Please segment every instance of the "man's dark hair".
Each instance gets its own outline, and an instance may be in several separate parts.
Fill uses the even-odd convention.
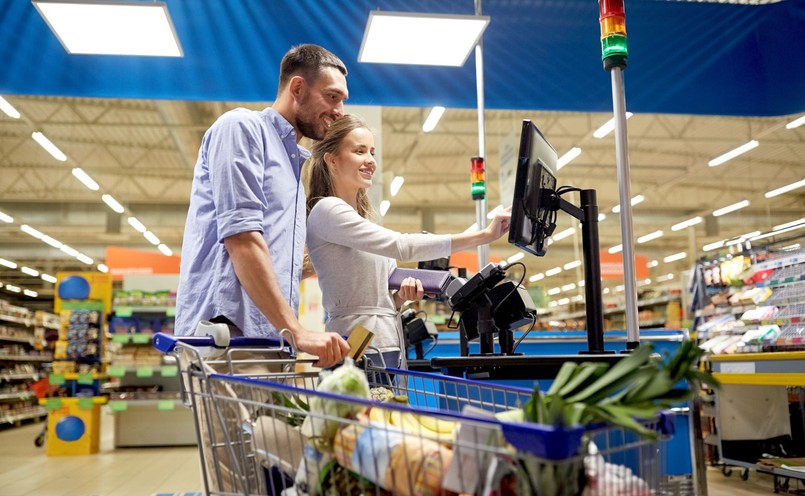
[[[320,46],[312,44],[303,44],[291,48],[281,60],[279,86],[280,90],[286,86],[292,77],[297,75],[301,76],[310,84],[314,83],[322,70],[326,67],[332,67],[336,68],[346,77],[347,71],[345,64],[335,55],[326,49]]]

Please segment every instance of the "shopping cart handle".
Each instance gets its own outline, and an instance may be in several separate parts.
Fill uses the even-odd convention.
[[[242,347],[245,348],[261,348],[288,349],[287,344],[276,339],[266,338],[232,337],[228,347],[217,346],[212,336],[177,336],[160,332],[154,335],[153,344],[155,348],[164,353],[168,353],[173,352],[178,343],[180,343],[194,347],[211,347],[219,349],[234,348]]]

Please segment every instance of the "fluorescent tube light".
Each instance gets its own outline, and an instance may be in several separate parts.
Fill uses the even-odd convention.
[[[55,248],[58,249],[63,245],[63,243],[50,236],[46,235],[43,235],[41,239],[41,241],[42,241],[50,246]]]
[[[646,198],[642,195],[635,195],[630,201],[631,205],[634,206],[638,204],[643,202]],[[612,208],[612,212],[615,213],[619,213],[621,209],[619,204]]]
[[[44,274],[40,274],[41,279],[42,279],[47,282],[52,283],[56,283],[57,281],[56,277],[52,276],[53,275],[42,273]]]
[[[559,233],[553,235],[552,237],[554,241],[558,241],[573,235],[574,231],[575,233],[575,228],[571,227],[559,232]]]
[[[785,125],[786,129],[794,129],[804,124],[805,124],[805,115],[804,115]]]
[[[11,269],[15,269],[19,266],[17,264],[13,262],[3,258],[0,258],[0,265],[4,266]]]
[[[564,265],[563,268],[565,270],[570,270],[577,267],[581,266],[582,262],[579,260],[575,260]]]
[[[664,263],[669,263],[683,259],[687,257],[687,253],[685,252],[680,252],[663,258]]]
[[[0,108],[5,114],[14,119],[19,119],[21,115],[14,107],[1,96],[0,97]]]
[[[391,204],[389,200],[382,200],[380,204],[380,212],[381,216],[385,216],[389,209]]]
[[[674,276],[674,274],[672,273],[668,273],[668,274],[656,277],[657,282],[663,282],[671,280],[673,280]]]
[[[721,240],[716,242],[708,244],[703,246],[703,251],[708,252],[706,251],[710,251],[723,247],[725,244],[725,240]]]
[[[547,291],[547,294],[552,296],[560,293],[561,292],[561,288],[557,287],[553,288],[552,288]]]
[[[47,138],[43,133],[39,132],[32,132],[32,138],[43,148],[52,156],[56,159],[60,161],[66,161],[67,159],[66,155]]]
[[[756,140],[752,140],[742,145],[711,160],[707,163],[711,167],[715,167],[720,165],[732,159],[757,147],[760,143]]]
[[[621,292],[625,290],[625,286],[623,285],[617,285],[615,288],[615,292]]]
[[[731,247],[740,244],[744,241],[743,238],[737,238],[726,242],[725,245],[727,247]],[[759,232],[756,234],[760,234]]]
[[[508,265],[516,262],[524,258],[524,253],[522,252],[519,252],[507,258]]]
[[[395,176],[391,182],[390,187],[390,193],[392,197],[396,196],[400,190],[404,182],[404,176]]]
[[[656,267],[659,265],[659,261],[655,259],[656,260],[652,260],[647,263],[647,267],[650,268]]]
[[[602,294],[609,294],[611,291],[612,290],[608,287],[604,288],[603,287]]]
[[[423,132],[428,133],[435,129],[437,125],[445,111],[445,107],[439,106],[434,106],[423,124],[422,128]]]
[[[35,291],[27,289],[24,289],[23,292],[24,295],[35,298],[38,297],[38,293]]]
[[[84,185],[91,190],[98,191],[100,187],[83,169],[79,168],[73,168],[72,171],[73,176],[77,178]]]
[[[643,286],[651,284],[652,280],[649,278],[639,281],[637,283],[638,286]]]
[[[675,224],[671,227],[672,231],[678,231],[686,228],[692,226],[699,224],[703,221],[702,217],[698,216],[688,220]]]
[[[786,246],[780,248],[781,251],[794,251],[800,249],[801,245],[800,243],[794,243],[794,244]]]
[[[161,242],[157,236],[153,233],[151,231],[147,231],[143,233],[144,237],[151,243],[156,246],[158,246]]]
[[[801,180],[781,187],[765,193],[765,198],[771,198],[785,193],[799,188],[805,186],[805,179]]]
[[[663,236],[664,232],[661,230],[657,230],[657,231],[647,234],[636,239],[639,244],[642,244],[658,238]]]
[[[562,268],[557,266],[553,268],[546,271],[545,274],[546,276],[551,277],[558,274],[562,272]]]
[[[480,39],[491,18],[484,16],[474,16],[371,11],[369,16],[358,56],[358,62],[450,66],[458,67],[463,65]]]
[[[13,217],[10,216],[2,212],[0,212],[0,221],[7,223],[13,223],[14,221]]]
[[[583,301],[584,297],[583,295],[577,295],[573,297],[571,297],[571,301],[574,302],[578,302]]]
[[[557,171],[569,163],[576,158],[581,154],[581,148],[577,147],[573,147],[567,152],[565,154],[558,158],[556,165],[556,169]]]
[[[598,221],[600,222],[606,219],[606,215],[602,213],[599,213],[598,216]]]
[[[765,238],[782,234],[786,232],[797,230],[805,227],[805,223],[793,225],[792,226],[777,230],[751,238],[750,241],[754,241]]]
[[[27,234],[37,239],[42,239],[45,235],[36,229],[26,224],[20,225],[20,229]]]
[[[85,1],[81,2],[34,0],[34,5],[69,54],[81,54],[132,55],[149,56],[182,57],[183,53],[168,11],[166,4],[162,2]]]
[[[570,291],[577,288],[575,283],[570,283],[562,286],[561,285],[561,290],[564,291]]]
[[[94,264],[94,260],[86,255],[80,252],[76,258],[80,261],[88,265],[90,265]]]
[[[593,137],[600,139],[607,135],[615,129],[615,118],[613,117],[600,127],[593,133]],[[630,112],[626,112],[626,116],[627,120],[634,114]]]
[[[797,225],[805,223],[805,218],[800,218],[800,219],[786,223],[778,225],[773,227],[772,231],[777,231],[781,230]]]
[[[563,298],[557,301],[558,305],[565,305],[569,303],[571,299],[567,298]]]
[[[76,258],[81,254],[77,250],[65,244],[63,244],[59,249],[63,252],[75,258]]]
[[[584,287],[586,283],[584,280],[580,280],[580,282],[579,280],[577,284],[578,286],[579,287]]]
[[[529,282],[536,282],[540,280],[544,279],[545,275],[542,273],[538,273],[534,275],[530,277],[529,278]]]
[[[135,217],[127,217],[127,222],[137,231],[141,233],[143,233],[147,230],[145,226]]]
[[[6,284],[5,287],[7,290],[15,293],[19,293],[21,292],[21,288],[18,287],[13,285]]]
[[[102,263],[97,265],[97,268],[100,272],[107,273],[109,272],[109,267]]]
[[[750,203],[747,199],[742,201],[738,202],[716,210],[712,214],[715,218],[735,211],[746,207],[750,205]]]
[[[621,243],[608,249],[609,254],[613,254],[621,252],[623,248]]]
[[[20,268],[22,272],[33,277],[38,277],[40,272],[36,270],[28,267],[24,266]]]
[[[109,194],[105,194],[101,197],[103,202],[107,204],[111,209],[117,213],[122,214],[125,210],[123,206],[115,199]]]

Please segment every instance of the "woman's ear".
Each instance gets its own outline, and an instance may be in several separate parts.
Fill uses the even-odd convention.
[[[328,152],[327,152],[323,155],[323,159],[325,164],[328,168],[329,169],[333,166],[334,162],[334,158],[332,153]]]

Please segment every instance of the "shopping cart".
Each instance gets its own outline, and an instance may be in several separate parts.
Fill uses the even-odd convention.
[[[534,391],[431,374],[365,365],[370,386],[387,385],[373,390],[371,395],[386,394],[387,402],[319,391],[320,373],[303,370],[308,361],[294,359],[292,350],[281,343],[249,340],[248,344],[233,338],[225,353],[214,360],[204,358],[214,341],[210,338],[180,338],[157,333],[153,342],[159,350],[176,356],[182,374],[182,400],[194,410],[206,494],[330,495],[374,494],[427,495],[471,494],[610,495],[657,495],[661,471],[661,440],[673,435],[673,419],[665,414],[644,424],[660,434],[654,441],[611,426],[561,428],[501,419],[530,400]],[[255,358],[259,351],[250,345],[265,346],[266,359]]]

